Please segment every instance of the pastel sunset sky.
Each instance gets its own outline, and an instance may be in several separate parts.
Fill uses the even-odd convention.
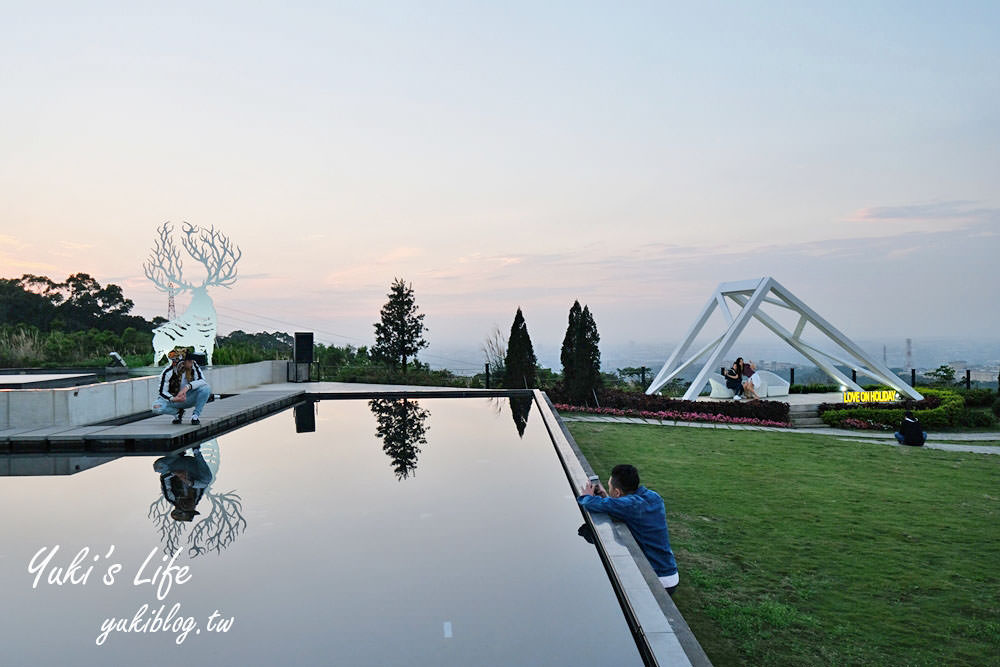
[[[671,3],[514,2],[174,3],[143,9],[134,3],[3,3],[0,32],[0,275],[44,274],[59,280],[78,270],[123,287],[141,315],[164,314],[167,299],[143,277],[141,266],[163,221],[217,226],[241,245],[240,280],[232,290],[214,290],[222,330],[315,330],[321,342],[366,344],[392,278],[411,280],[435,348],[480,345],[495,323],[506,329],[520,304],[534,339],[558,346],[573,298],[590,305],[606,343],[674,341],[684,333],[715,284],[770,274],[846,332],[857,337],[994,335],[999,328],[1000,167],[1000,2]]]

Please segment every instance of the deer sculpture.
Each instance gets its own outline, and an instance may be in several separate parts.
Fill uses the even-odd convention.
[[[153,330],[154,366],[176,346],[193,347],[195,352],[207,355],[207,364],[211,366],[217,330],[217,315],[212,301],[207,292],[209,287],[218,286],[230,288],[237,279],[236,265],[243,253],[227,236],[211,227],[207,230],[183,222],[181,242],[189,256],[203,265],[206,271],[205,279],[199,284],[183,279],[180,253],[173,241],[171,223],[165,222],[158,230],[159,237],[143,268],[146,276],[158,290],[168,293],[191,291],[192,299],[187,309],[177,318]]]

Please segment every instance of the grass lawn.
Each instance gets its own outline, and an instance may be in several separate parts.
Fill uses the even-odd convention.
[[[604,480],[615,463],[632,463],[639,468],[643,483],[664,496],[673,547],[682,580],[674,600],[715,665],[1000,665],[1000,456],[843,442],[828,436],[785,433],[597,423],[569,422],[568,426],[592,466]]]

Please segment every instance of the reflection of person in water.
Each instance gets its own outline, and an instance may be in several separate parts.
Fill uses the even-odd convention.
[[[200,447],[196,445],[193,456],[187,456],[183,453],[165,456],[156,460],[153,465],[154,470],[160,474],[161,488],[164,498],[176,508],[169,514],[174,520],[190,522],[199,512],[194,509],[213,480],[212,473],[201,452]]]

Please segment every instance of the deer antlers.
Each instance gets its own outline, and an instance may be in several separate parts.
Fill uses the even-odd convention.
[[[188,254],[205,267],[207,274],[202,287],[217,285],[230,288],[237,279],[236,265],[242,255],[241,249],[233,244],[229,237],[211,227],[207,231],[183,221],[181,242]],[[166,292],[194,289],[194,285],[182,279],[182,264],[179,252],[172,239],[172,225],[166,221],[158,230],[159,236],[149,257],[143,266],[145,276],[160,290]]]
[[[143,266],[145,275],[154,285],[158,289],[164,292],[175,292],[181,289],[189,289],[193,286],[182,280],[182,264],[179,253],[171,238],[172,228],[169,222],[165,222],[158,230],[159,238],[154,244],[154,248]]]
[[[184,222],[182,244],[190,256],[204,265],[207,273],[203,286],[217,285],[229,288],[235,283],[237,276],[236,265],[243,253],[239,247],[234,245],[229,237],[211,227],[207,230],[201,229]]]

